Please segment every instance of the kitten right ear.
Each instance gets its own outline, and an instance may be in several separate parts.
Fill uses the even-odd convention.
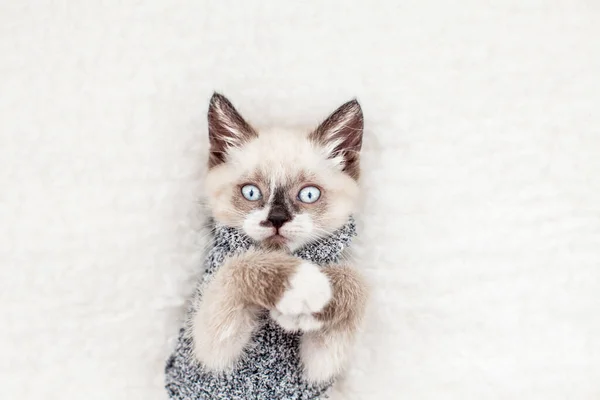
[[[248,124],[225,96],[215,92],[210,101],[208,113],[208,127],[210,147],[209,162],[209,169],[225,162],[227,151],[231,148],[241,147],[247,141],[257,136],[256,131]]]
[[[358,179],[360,173],[359,156],[362,145],[363,127],[363,115],[361,107],[357,100],[351,100],[341,106],[335,111],[314,131],[309,135],[309,139],[324,148],[327,154],[328,158],[338,160],[342,170],[355,179]]]

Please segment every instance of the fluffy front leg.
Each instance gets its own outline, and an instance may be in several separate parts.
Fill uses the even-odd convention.
[[[340,374],[343,370],[349,357],[364,315],[368,293],[367,287],[363,279],[357,271],[348,266],[331,266],[323,269],[323,273],[328,277],[333,289],[333,297],[322,312],[316,314],[315,318],[323,324],[322,329],[304,334],[301,340],[300,355],[304,367],[305,377],[312,382],[326,382]]]
[[[301,262],[298,258],[282,253],[260,250],[250,250],[245,253],[231,257],[224,263],[204,290],[192,322],[192,328],[195,357],[207,368],[216,371],[226,370],[234,365],[239,359],[258,325],[257,316],[260,308],[272,309],[281,298],[289,285],[290,278],[298,268]]]
[[[222,371],[231,368],[239,359],[258,324],[257,319],[257,311],[250,307],[246,307],[240,300],[235,290],[225,280],[225,276],[217,275],[204,290],[201,301],[193,318],[193,347],[196,358],[207,368],[214,371]]]

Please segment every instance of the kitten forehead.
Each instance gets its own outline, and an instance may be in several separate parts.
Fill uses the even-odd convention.
[[[228,161],[241,171],[248,173],[259,171],[263,176],[268,177],[270,185],[287,185],[292,180],[296,180],[303,176],[307,178],[312,174],[319,171],[335,169],[336,165],[334,161],[326,158],[323,152],[307,139],[306,132],[277,129],[261,131],[258,136],[239,149],[233,149],[228,156]]]

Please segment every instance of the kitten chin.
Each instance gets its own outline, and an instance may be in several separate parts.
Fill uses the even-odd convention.
[[[289,241],[284,238],[278,235],[277,236],[273,236],[266,239],[260,242],[261,247],[268,250],[284,250],[293,251],[296,249],[289,246]]]
[[[342,105],[314,130],[307,132],[297,132],[281,129],[257,130],[245,121],[229,101],[221,95],[215,93],[211,100],[208,113],[210,147],[209,166],[206,182],[206,191],[213,217],[220,223],[241,229],[253,239],[266,248],[295,250],[305,244],[331,233],[344,224],[349,216],[354,212],[358,197],[359,155],[362,142],[363,120],[360,105],[354,100]]]

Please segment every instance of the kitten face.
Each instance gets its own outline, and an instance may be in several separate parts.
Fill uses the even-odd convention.
[[[206,190],[213,217],[220,223],[241,229],[254,240],[268,246],[285,247],[292,251],[307,243],[332,233],[346,222],[350,214],[354,212],[358,197],[359,154],[362,141],[363,118],[361,109],[356,100],[346,103],[330,116],[314,132],[299,132],[277,129],[258,132],[243,119],[227,99],[216,93],[211,100],[208,116],[209,122],[210,154]]]

